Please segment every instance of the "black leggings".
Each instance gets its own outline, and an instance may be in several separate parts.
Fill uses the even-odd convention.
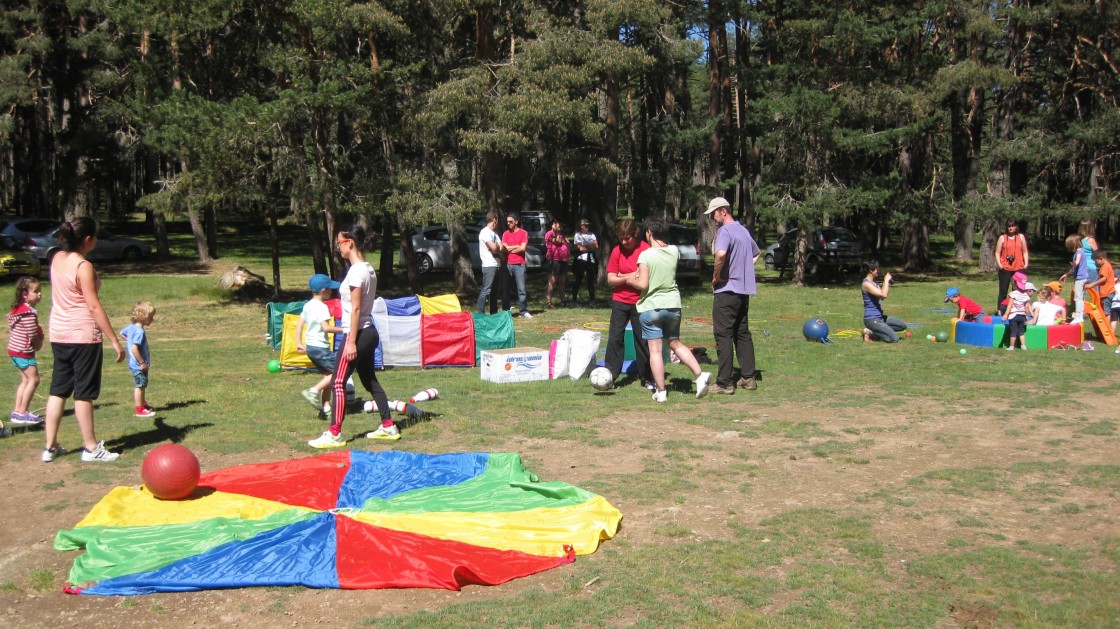
[[[358,353],[351,362],[344,357],[345,342],[343,342],[337,351],[336,369],[331,384],[332,394],[332,422],[329,431],[335,435],[340,434],[346,411],[346,382],[356,369],[362,384],[372,395],[382,420],[391,420],[391,414],[386,393],[377,379],[373,359],[375,349],[379,342],[379,334],[374,326],[369,326],[358,331],[355,344]]]
[[[572,290],[572,301],[576,301],[582,280],[586,277],[588,288],[589,300],[595,301],[595,286],[597,278],[598,265],[593,255],[591,260],[583,260],[577,257],[573,264],[573,270],[574,280]]]

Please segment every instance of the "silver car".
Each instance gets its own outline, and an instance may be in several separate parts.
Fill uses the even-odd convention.
[[[444,224],[417,228],[412,237],[412,243],[420,274],[428,273],[434,270],[448,270],[452,268],[450,233]],[[479,227],[467,225],[464,229],[472,266],[477,271],[481,269],[481,261],[478,248]],[[526,252],[526,267],[531,268],[540,268],[543,264],[544,256],[541,248],[534,245],[529,245]]]
[[[123,260],[131,262],[138,261],[151,255],[152,247],[148,244],[140,240],[115,235],[102,229],[98,234],[96,246],[86,257],[91,261],[104,260]],[[44,262],[48,262],[61,247],[57,240],[58,227],[43,235],[31,237],[32,243],[27,250]]]

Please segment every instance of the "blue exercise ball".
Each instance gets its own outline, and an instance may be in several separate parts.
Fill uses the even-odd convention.
[[[803,326],[803,334],[807,340],[822,342],[828,338],[829,328],[827,322],[820,318],[814,318],[806,321]]]

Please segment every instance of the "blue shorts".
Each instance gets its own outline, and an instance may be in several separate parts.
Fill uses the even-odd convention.
[[[337,362],[336,353],[326,348],[314,347],[309,346],[305,348],[307,356],[320,372],[325,375],[334,373]]]
[[[1113,308],[1115,294],[1111,294],[1106,296],[1101,297],[1102,311],[1106,313],[1110,313]]]
[[[149,381],[149,374],[143,371],[133,371],[132,373],[134,380],[134,387],[143,389],[148,387]]]
[[[643,339],[650,340],[665,339],[670,340],[679,339],[681,316],[681,309],[677,308],[670,309],[658,309],[639,313]]]
[[[18,369],[23,370],[29,367],[37,366],[36,358],[27,358],[11,356],[10,357],[13,363]]]

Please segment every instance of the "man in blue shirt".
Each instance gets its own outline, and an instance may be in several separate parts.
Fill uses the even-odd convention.
[[[761,252],[749,231],[732,217],[729,201],[721,197],[712,198],[705,215],[718,225],[713,249],[715,256],[712,283],[714,293],[713,308],[713,328],[717,347],[718,367],[716,382],[709,388],[712,393],[732,395],[738,386],[752,391],[757,389],[755,354],[748,318],[750,296],[756,294],[756,280],[754,266]],[[736,383],[733,373],[734,354],[738,354],[741,375]]]

